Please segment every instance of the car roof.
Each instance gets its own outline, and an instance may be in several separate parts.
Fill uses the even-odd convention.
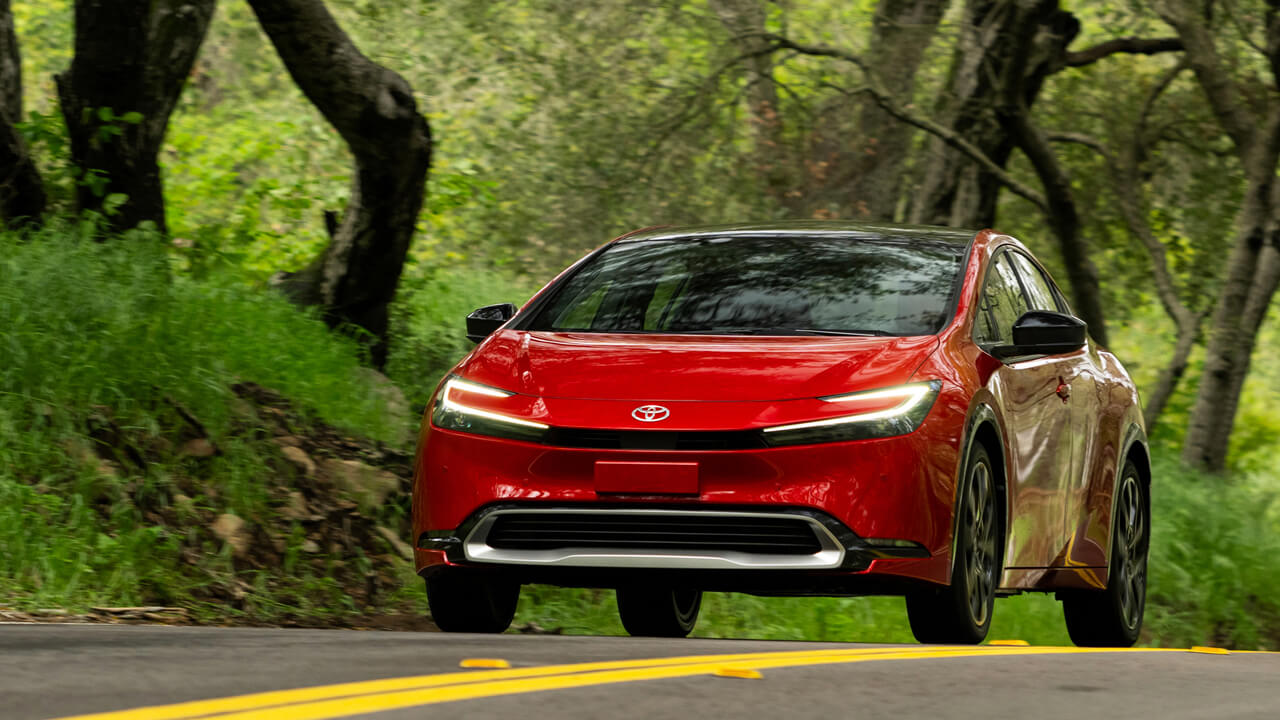
[[[644,229],[626,235],[618,239],[618,243],[660,239],[673,239],[707,237],[757,237],[780,236],[811,237],[843,237],[873,240],[882,239],[917,241],[924,243],[942,243],[963,247],[973,240],[978,231],[942,227],[898,224],[869,223],[834,220],[793,220],[781,221],[676,227],[668,226]]]

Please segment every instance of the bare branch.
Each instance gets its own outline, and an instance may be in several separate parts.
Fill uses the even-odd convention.
[[[833,58],[853,65],[861,70],[867,82],[865,86],[851,90],[836,88],[849,95],[867,94],[887,113],[899,120],[931,134],[968,157],[1009,189],[1013,193],[1031,202],[1042,210],[1046,210],[1048,205],[1044,196],[1033,188],[1015,178],[975,145],[954,131],[923,116],[913,113],[900,105],[880,87],[878,81],[866,63],[859,56],[840,49],[827,46],[802,44],[778,35],[768,35],[775,49],[790,49],[802,55]]]
[[[1168,52],[1175,52],[1183,50],[1182,40],[1177,37],[1153,38],[1140,38],[1131,36],[1107,41],[1079,51],[1067,51],[1064,60],[1066,66],[1077,67],[1088,65],[1114,54],[1140,54],[1149,55]]]
[[[1050,131],[1045,134],[1046,139],[1051,142],[1069,143],[1082,145],[1095,151],[1108,163],[1114,162],[1110,152],[1097,138],[1081,133],[1065,131]]]
[[[1184,55],[1175,67],[1161,76],[1146,97],[1135,126],[1135,138],[1137,142],[1146,144],[1148,135],[1147,130],[1148,120],[1156,102],[1171,85],[1178,76],[1189,67],[1188,61]]]
[[[992,160],[979,148],[954,131],[923,116],[914,114],[898,105],[891,97],[869,85],[850,90],[840,89],[850,96],[861,94],[869,95],[884,111],[899,120],[931,134],[943,141],[947,145],[962,153],[1015,194],[1027,200],[1043,211],[1047,211],[1048,204],[1043,194],[1014,177],[1006,170]]]
[[[840,49],[822,45],[813,45],[797,43],[786,37],[766,32],[763,36],[773,43],[773,49],[789,49],[803,55],[834,58],[852,64],[866,73],[870,72],[867,63],[860,57],[854,54]]]

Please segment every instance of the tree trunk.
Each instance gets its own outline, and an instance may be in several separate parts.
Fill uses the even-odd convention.
[[[969,0],[959,41],[953,57],[948,82],[938,102],[936,113],[947,127],[976,146],[998,166],[1004,169],[1016,144],[994,112],[1000,91],[999,83],[1011,70],[1012,57],[1025,57],[1028,63],[1022,66],[1021,97],[1029,112],[1048,76],[1057,71],[1065,61],[1061,54],[1080,30],[1071,14],[1058,10],[1055,2],[1038,3],[1033,12],[1038,21],[1028,35],[1018,26],[1017,0]],[[997,178],[935,138],[927,144],[925,170],[909,207],[909,222],[979,229],[991,227],[996,223],[996,207],[1001,184]],[[1032,50],[1048,36],[1052,47],[1059,47],[1057,56],[1044,47]]]
[[[1198,324],[1190,327],[1178,327],[1173,353],[1169,361],[1161,370],[1154,385],[1148,394],[1143,410],[1144,423],[1149,433],[1154,428],[1186,370],[1191,352],[1194,348],[1198,333]]]
[[[1280,230],[1276,216],[1276,190],[1273,171],[1262,178],[1254,177],[1251,195],[1259,197],[1247,200],[1238,234],[1239,239],[1228,258],[1227,270],[1208,332],[1204,366],[1189,420],[1183,451],[1183,461],[1212,473],[1225,470],[1231,434],[1244,382],[1247,376],[1260,327],[1280,279]],[[1264,210],[1270,217],[1259,216]],[[1261,208],[1263,194],[1267,199]]]
[[[794,197],[787,195],[794,187],[795,174],[785,148],[776,81],[773,76],[773,55],[765,50],[771,45],[765,35],[766,29],[764,0],[710,0],[710,6],[732,37],[739,51],[743,54],[747,77],[747,100],[757,168],[764,181],[766,190],[782,204],[794,210]]]
[[[22,120],[22,90],[19,46],[14,29],[10,0],[0,0],[0,216],[7,225],[39,221],[45,209],[46,199],[40,175],[15,124]]]
[[[393,300],[423,201],[433,142],[426,119],[418,111],[411,88],[403,78],[363,56],[328,11],[322,0],[250,0],[251,6],[295,82],[345,140],[354,156],[355,170],[349,203],[324,252],[304,270],[285,276],[282,288],[299,303],[321,305],[330,325],[353,324],[372,335],[371,362],[380,368],[387,358],[388,304]]]
[[[77,190],[78,208],[103,213],[113,230],[129,229],[149,220],[162,232],[167,232],[161,176],[157,157],[171,115],[206,34],[217,0],[154,0],[150,2],[113,2],[109,0],[77,0],[74,13],[75,34],[73,59],[69,69],[55,77],[62,111],[68,129],[72,159],[82,175]]]
[[[1076,314],[1088,324],[1090,335],[1103,346],[1108,345],[1108,332],[1102,305],[1099,276],[1081,233],[1081,224],[1069,175],[1058,160],[1046,137],[1031,121],[1028,98],[1034,98],[1049,68],[1065,55],[1067,47],[1079,31],[1079,25],[1073,16],[1058,10],[1056,0],[1024,0],[1012,4],[1006,20],[1008,50],[1004,75],[999,77],[996,118],[1010,139],[1028,158],[1043,187],[1048,221],[1057,241],[1072,292]],[[1036,83],[1035,89],[1027,90],[1028,81]],[[1044,68],[1028,74],[1027,68]]]
[[[1269,95],[1265,119],[1252,109],[1217,49],[1215,38],[1199,3],[1185,2],[1165,6],[1165,19],[1177,32],[1184,46],[1187,60],[1221,129],[1231,140],[1245,174],[1246,192],[1237,220],[1236,238],[1209,326],[1204,368],[1190,416],[1182,457],[1189,464],[1211,472],[1224,471],[1240,395],[1256,345],[1258,333],[1280,279],[1280,186],[1276,182],[1277,165],[1280,161],[1280,101],[1273,83],[1280,81],[1280,18],[1275,3],[1269,3],[1266,18],[1266,53],[1272,76],[1263,91]]]
[[[1194,311],[1182,298],[1170,266],[1166,249],[1149,222],[1150,210],[1142,195],[1143,181],[1142,162],[1151,155],[1152,145],[1159,141],[1159,136],[1149,137],[1148,118],[1158,99],[1187,68],[1184,59],[1163,75],[1151,89],[1135,122],[1131,140],[1116,159],[1099,144],[1093,147],[1106,158],[1114,198],[1129,233],[1145,248],[1151,262],[1153,287],[1163,309],[1175,327],[1176,338],[1172,354],[1161,370],[1153,387],[1147,394],[1143,411],[1144,423],[1148,433],[1152,431],[1185,373],[1191,353],[1199,338],[1204,314]]]
[[[842,190],[847,196],[846,203],[853,208],[857,216],[877,220],[893,220],[897,213],[908,158],[911,148],[912,128],[894,118],[874,103],[864,103],[859,113],[858,135],[861,146],[854,149],[848,185]],[[950,0],[880,0],[874,16],[867,61],[887,92],[909,105],[914,94],[916,74]]]
[[[973,144],[1000,167],[1005,167],[1012,149],[1012,143],[991,110],[996,92],[994,80],[1004,74],[1008,30],[1002,25],[1009,19],[1002,0],[969,0],[946,86],[937,104],[937,113],[944,125]],[[976,229],[991,227],[995,222],[995,205],[1001,185],[995,177],[981,170],[966,157],[934,138],[927,144],[924,174],[910,206],[909,221],[918,224],[946,225]]]

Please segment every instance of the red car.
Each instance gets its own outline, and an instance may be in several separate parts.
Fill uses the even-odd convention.
[[[467,318],[468,336],[480,343],[440,384],[424,421],[416,467],[413,519],[417,563],[435,621],[445,631],[502,632],[512,620],[521,583],[616,588],[620,619],[632,635],[685,636],[696,622],[703,590],[768,595],[905,595],[912,633],[922,642],[977,643],[986,637],[996,597],[1031,591],[1057,593],[1076,644],[1128,646],[1136,640],[1143,616],[1149,525],[1150,466],[1137,390],[1117,358],[1091,341],[1061,292],[1022,243],[993,231],[807,222],[643,230],[618,238],[575,263],[518,311],[512,304],[484,307]]]

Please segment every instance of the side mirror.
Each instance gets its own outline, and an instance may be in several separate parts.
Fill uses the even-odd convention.
[[[471,313],[466,318],[466,337],[473,342],[478,343],[502,326],[516,314],[517,308],[513,303],[502,303],[479,308]]]
[[[1015,322],[1012,331],[1013,344],[992,348],[991,353],[999,359],[1029,355],[1052,355],[1072,352],[1085,346],[1087,327],[1085,322],[1073,316],[1057,312],[1033,310],[1025,313]]]

